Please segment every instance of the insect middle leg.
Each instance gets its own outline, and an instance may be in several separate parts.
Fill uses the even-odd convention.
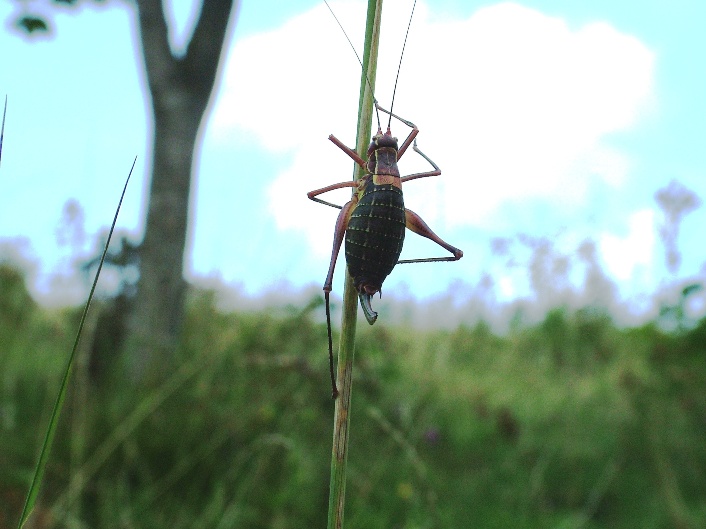
[[[308,198],[316,202],[333,207],[338,209],[342,209],[342,206],[337,205],[330,202],[325,201],[316,197],[321,194],[337,189],[348,187],[357,187],[358,183],[351,180],[351,181],[342,182],[325,187],[320,189],[314,190],[307,193]]]

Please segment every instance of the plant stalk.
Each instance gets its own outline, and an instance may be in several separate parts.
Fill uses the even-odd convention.
[[[339,395],[335,402],[335,415],[333,435],[328,520],[328,529],[341,529],[343,526],[350,413],[355,336],[358,304],[358,294],[346,266],[340,345],[338,354],[337,383]],[[358,115],[358,125],[356,138],[356,151],[364,160],[367,155],[367,147],[369,143],[374,103],[374,91],[376,75],[382,4],[382,0],[369,0],[368,5]],[[354,181],[364,176],[364,169],[355,163]]]

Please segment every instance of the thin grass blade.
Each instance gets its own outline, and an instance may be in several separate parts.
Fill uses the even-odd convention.
[[[23,509],[19,522],[18,527],[20,529],[25,525],[35,506],[46,466],[49,458],[51,446],[55,435],[70,378],[71,371],[86,318],[114,230],[122,203],[137,159],[137,156],[134,160],[123,189],[110,229],[107,239],[80,322],[72,350],[68,360],[59,392],[56,399],[33,478]]]

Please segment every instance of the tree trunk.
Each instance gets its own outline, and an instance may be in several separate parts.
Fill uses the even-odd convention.
[[[234,0],[204,0],[200,16],[185,54],[181,57],[174,56],[169,46],[167,28],[161,0],[137,0],[139,27],[154,118],[153,165],[144,240],[140,249],[140,275],[135,303],[130,319],[126,347],[128,366],[135,379],[156,382],[163,378],[162,374],[168,367],[181,330],[184,311],[186,285],[183,275],[183,268],[194,151],[197,146],[199,128],[215,82],[221,53]]]

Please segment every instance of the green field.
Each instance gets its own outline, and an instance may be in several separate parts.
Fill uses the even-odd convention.
[[[420,330],[379,321],[374,327],[359,325],[348,465],[346,528],[632,528],[706,528],[706,321],[667,334],[656,321],[634,328],[618,328],[603,310],[556,308],[538,325],[516,326],[500,337],[483,323],[446,330]],[[326,525],[333,412],[329,383],[326,333],[318,297],[303,305],[258,312],[218,312],[211,292],[193,290],[184,335],[173,365],[164,365],[164,381],[153,388],[134,384],[121,374],[126,371],[96,320],[109,306],[93,306],[33,522],[36,528],[312,528]],[[80,315],[80,308],[52,312],[35,304],[25,289],[21,273],[0,265],[0,528],[16,526]]]

